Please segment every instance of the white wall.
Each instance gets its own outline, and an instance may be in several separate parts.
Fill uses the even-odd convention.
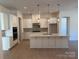
[[[70,40],[77,40],[78,38],[78,12],[77,7],[76,9],[68,10],[61,10],[60,15],[60,20],[61,18],[67,16],[65,17],[70,17]]]
[[[18,42],[19,40],[20,39],[22,40],[23,38],[23,17],[21,12],[19,11],[17,11],[17,15],[18,25],[18,29],[19,29],[19,20],[18,17],[22,18],[21,19],[21,25],[20,23],[21,27],[20,31],[21,29],[20,33],[21,31],[21,35],[18,30]],[[21,38],[19,37],[20,36],[21,36]]]

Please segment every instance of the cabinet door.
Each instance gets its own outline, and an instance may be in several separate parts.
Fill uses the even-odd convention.
[[[40,22],[40,27],[43,28],[48,28],[48,21],[45,19],[41,19]]]
[[[36,19],[40,18],[40,15],[38,14],[33,14],[32,17],[32,23],[38,23],[40,22]]]
[[[56,43],[56,48],[68,48],[68,44],[69,40],[68,42],[68,37],[60,37],[58,38],[57,36]]]
[[[13,37],[11,37],[10,40],[10,48],[14,47],[13,46]]]
[[[55,39],[56,38],[52,37],[48,39],[48,48],[55,48]]]
[[[10,40],[9,42],[10,38],[8,37],[2,37],[2,40],[3,50],[9,50],[10,46]]]
[[[63,37],[62,40],[62,48],[68,48],[69,46],[68,47],[69,43],[68,37]]]
[[[57,23],[57,18],[55,17],[53,17],[49,19],[49,24]]]
[[[41,48],[42,46],[42,38],[40,37],[36,39],[36,48]]]
[[[58,37],[56,39],[56,48],[62,48],[62,38]]]
[[[1,30],[7,30],[8,28],[9,22],[8,24],[9,20],[9,15],[5,13],[0,13],[0,18]]]
[[[23,22],[23,28],[32,28],[32,20],[30,19],[24,19]]]
[[[44,37],[43,39],[42,37],[42,48],[48,48],[48,37]]]
[[[36,38],[31,38],[30,41],[30,48],[41,48],[42,47],[42,43],[41,38],[34,37]]]
[[[36,47],[35,44],[36,46],[35,40],[37,39],[33,38],[30,38],[30,48],[35,48]]]
[[[7,30],[9,27],[9,15],[8,14],[4,14],[4,28]]]
[[[16,27],[18,26],[18,24],[17,17],[13,15],[13,20],[12,18],[13,25],[11,26]]]

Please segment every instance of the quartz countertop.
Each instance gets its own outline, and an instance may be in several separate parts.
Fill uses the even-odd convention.
[[[48,32],[41,32],[39,33],[31,33],[30,37],[48,37],[55,36],[53,37],[60,36],[69,36],[67,35],[58,33],[50,34],[46,33]]]

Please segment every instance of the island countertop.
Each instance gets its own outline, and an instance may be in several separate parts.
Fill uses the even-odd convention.
[[[68,42],[69,44],[69,36],[60,34],[56,33],[58,34],[53,34],[49,35],[48,33],[41,32],[43,33],[32,33],[30,36],[30,48],[68,48],[69,46]]]
[[[48,32],[42,32],[38,33],[31,33],[30,37],[52,37],[50,36],[57,37],[55,36],[63,37],[67,37],[68,35],[58,33],[50,34],[46,33]]]

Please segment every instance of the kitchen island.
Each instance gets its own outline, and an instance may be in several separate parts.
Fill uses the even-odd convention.
[[[4,59],[3,56],[4,58],[2,47],[2,32],[0,32],[0,59]]]
[[[44,33],[35,33],[31,35],[30,36],[30,48],[68,48],[69,46],[69,36],[60,34],[51,34],[51,35]]]

